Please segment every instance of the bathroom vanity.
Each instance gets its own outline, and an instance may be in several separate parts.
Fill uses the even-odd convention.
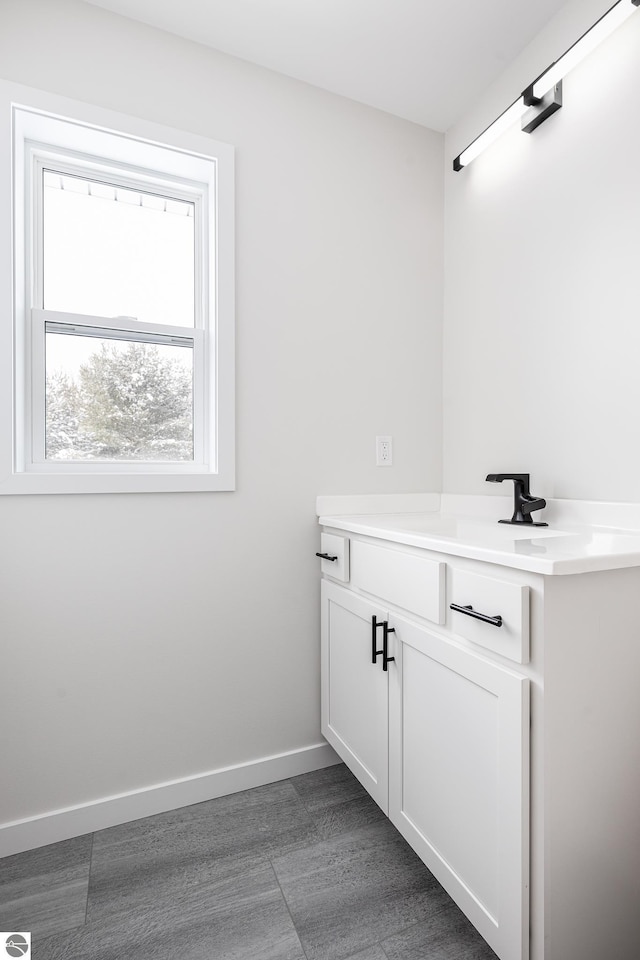
[[[333,498],[320,498],[322,593],[322,733],[502,960],[635,960],[640,946],[640,533],[588,523],[551,502],[548,528],[525,529],[496,523],[506,508],[503,498],[448,498],[437,509],[395,513],[329,513]]]

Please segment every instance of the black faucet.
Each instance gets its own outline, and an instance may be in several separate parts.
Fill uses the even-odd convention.
[[[485,480],[489,482],[501,482],[505,480],[514,480],[514,512],[511,520],[501,520],[500,523],[513,524],[523,524],[535,526],[549,526],[544,522],[533,522],[531,512],[542,509],[546,506],[546,501],[542,498],[535,497],[530,494],[530,474],[489,474]]]

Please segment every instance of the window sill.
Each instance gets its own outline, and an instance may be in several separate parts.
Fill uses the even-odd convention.
[[[116,474],[101,473],[85,474],[66,473],[57,475],[32,473],[13,473],[0,480],[0,495],[19,495],[143,493],[202,492],[227,492],[235,490],[235,479],[231,470],[229,474],[215,473],[167,473],[149,474],[120,472]]]

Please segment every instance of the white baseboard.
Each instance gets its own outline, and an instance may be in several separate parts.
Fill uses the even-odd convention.
[[[0,825],[0,858],[163,812],[285,779],[338,763],[340,759],[327,742],[299,750],[273,756],[153,786],[33,817]]]

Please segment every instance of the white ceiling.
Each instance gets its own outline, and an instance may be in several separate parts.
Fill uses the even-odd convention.
[[[148,24],[443,132],[451,126],[566,2],[564,0],[364,0],[86,0],[92,4]]]

